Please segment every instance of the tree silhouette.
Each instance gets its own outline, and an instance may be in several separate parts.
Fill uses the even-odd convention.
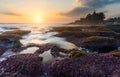
[[[104,21],[105,17],[104,13],[102,12],[100,13],[99,14],[99,20]]]
[[[105,18],[105,16],[103,12],[98,13],[97,14],[95,10],[92,14],[88,14],[85,18],[81,18],[80,20],[76,20],[75,23],[76,24],[98,24],[103,23],[103,22]]]

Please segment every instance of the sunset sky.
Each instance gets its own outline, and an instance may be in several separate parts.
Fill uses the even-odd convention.
[[[83,17],[87,14],[93,12],[95,10],[99,12],[105,12],[105,13],[107,16],[107,18],[112,17],[120,16],[120,8],[119,10],[120,4],[120,0],[0,0],[0,23],[33,23],[37,22],[46,23],[63,23],[72,21],[81,17]]]

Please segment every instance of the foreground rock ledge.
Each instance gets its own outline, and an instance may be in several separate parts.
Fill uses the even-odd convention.
[[[80,56],[82,57],[73,58],[69,58],[64,60],[58,61],[56,61],[56,62],[52,64],[50,71],[51,76],[54,77],[120,77],[120,57],[115,57],[111,55],[107,54],[87,54],[89,55]]]
[[[42,62],[42,58],[37,55],[31,54],[18,54],[20,55],[15,55],[10,57],[6,60],[0,63],[0,77],[35,77],[40,76],[41,73],[42,75],[42,70],[43,66]]]

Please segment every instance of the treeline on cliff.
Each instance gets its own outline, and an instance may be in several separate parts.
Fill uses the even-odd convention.
[[[105,14],[102,12],[98,12],[100,13],[93,12],[92,14],[88,14],[85,18],[79,18],[81,19],[74,21],[76,22],[69,23],[72,24],[98,24],[103,23],[103,22],[105,18]]]

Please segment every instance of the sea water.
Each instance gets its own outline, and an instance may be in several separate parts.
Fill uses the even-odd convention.
[[[61,48],[70,49],[77,48],[77,46],[72,43],[71,43],[67,41],[66,42],[66,38],[62,38],[54,36],[58,33],[56,32],[49,32],[49,30],[50,30],[54,27],[59,27],[64,25],[54,24],[0,24],[0,34],[1,34],[6,31],[13,31],[17,29],[24,30],[29,30],[32,32],[22,37],[23,38],[19,41],[24,45],[22,46],[26,46],[31,43],[36,44],[45,44],[49,43],[54,44],[61,47]],[[36,47],[30,47],[26,49],[21,51],[22,52],[17,53],[18,54],[25,54],[30,53],[32,54],[36,52],[37,49],[38,51],[38,48]],[[43,59],[44,61],[45,62],[49,60],[49,61],[53,59],[53,58],[50,53],[50,51],[46,52],[40,55],[41,56],[45,58]],[[5,58],[14,54],[16,54],[16,53],[15,53],[11,51],[7,51],[9,52],[5,52],[5,54],[3,54],[1,59]]]
[[[26,45],[30,43],[41,44],[51,43],[59,45],[62,47],[71,48],[71,49],[75,47],[76,47],[73,43],[67,42],[65,38],[62,38],[54,36],[55,34],[56,36],[57,32],[47,32],[50,30],[54,27],[59,27],[64,25],[54,24],[0,24],[0,33],[2,33],[6,31],[12,31],[17,29],[24,30],[29,30],[32,32],[29,34],[22,37],[24,38],[20,40],[23,45]]]

